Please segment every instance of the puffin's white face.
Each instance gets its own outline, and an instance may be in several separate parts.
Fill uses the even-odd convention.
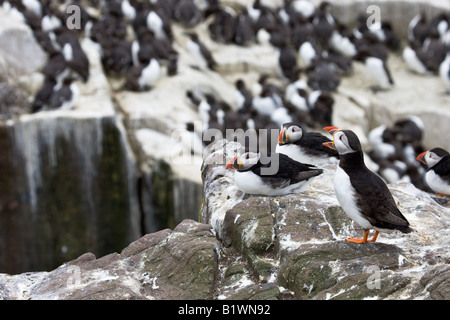
[[[301,139],[302,135],[302,130],[299,126],[293,125],[286,129],[286,136],[287,140],[291,142],[295,142]]]
[[[247,152],[243,154],[238,156],[237,156],[231,160],[228,164],[226,168],[229,169],[241,171],[247,170],[254,166],[259,160],[260,158],[259,154],[251,152]]]
[[[347,137],[344,132],[341,131],[337,131],[334,135],[334,146],[338,152],[341,155],[354,152],[356,151],[351,148]]]
[[[443,157],[439,156],[435,153],[431,151],[429,151],[425,153],[424,157],[424,161],[425,161],[427,166],[430,168],[437,164],[438,162],[442,160]]]
[[[294,143],[302,138],[303,132],[302,133],[302,128],[296,125],[292,125],[286,128],[283,128],[280,134],[279,139],[278,141],[280,145],[290,143]]]
[[[256,164],[258,162],[259,158],[259,154],[251,152],[247,152],[239,156],[237,160],[239,167],[240,170],[246,170],[250,168]]]

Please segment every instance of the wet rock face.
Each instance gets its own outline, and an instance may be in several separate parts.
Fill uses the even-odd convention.
[[[60,117],[57,121],[45,118],[35,118],[0,129],[0,140],[6,152],[1,152],[0,161],[3,172],[10,172],[16,179],[2,179],[0,183],[1,197],[0,207],[2,211],[0,222],[3,230],[9,230],[0,236],[0,242],[5,250],[1,250],[0,269],[5,272],[22,272],[54,268],[64,262],[85,252],[88,247],[98,255],[110,254],[112,246],[120,250],[139,237],[139,228],[133,221],[138,213],[134,204],[136,195],[133,163],[126,151],[121,130],[113,117],[78,119]]]

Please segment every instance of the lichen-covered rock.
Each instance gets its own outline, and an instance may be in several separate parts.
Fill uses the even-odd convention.
[[[445,299],[449,299],[450,295],[450,264],[445,264],[443,265],[439,265],[432,269],[422,276],[420,280],[420,284],[424,290],[428,292],[431,299],[441,300]]]
[[[132,243],[119,254],[113,253],[97,259],[92,253],[85,254],[74,260],[64,264],[50,272],[29,273],[11,276],[0,273],[0,299],[75,299],[104,300],[129,299],[213,299],[218,267],[218,243],[211,231],[211,226],[202,224],[191,220],[185,220],[173,230],[166,229],[143,237]]]
[[[360,278],[368,279],[367,272],[370,276],[371,268],[377,271],[384,270],[395,270],[399,268],[399,263],[401,254],[401,250],[395,246],[379,243],[371,244],[364,246],[353,245],[342,241],[332,241],[327,243],[317,244],[304,244],[281,259],[279,274],[279,280],[281,285],[295,292],[297,297],[303,299],[312,298],[321,292],[334,286],[347,277],[356,275]],[[359,280],[357,281],[351,281],[354,286]],[[348,286],[345,290],[349,290]]]
[[[271,209],[270,198],[256,197],[252,197],[241,202],[228,211],[225,216],[224,223],[225,237],[230,237],[231,243],[243,253],[249,251],[256,254],[266,252],[274,243],[273,219]]]
[[[204,195],[212,195],[204,200],[203,219],[215,219],[214,230],[224,245],[231,245],[241,253],[246,262],[248,272],[241,276],[253,281],[248,286],[258,283],[275,283],[280,289],[279,298],[291,298],[290,291],[298,299],[432,299],[443,296],[448,298],[446,269],[440,266],[447,266],[450,255],[447,244],[449,240],[446,230],[450,221],[449,205],[442,201],[436,201],[434,196],[419,190],[409,183],[390,184],[389,187],[400,209],[416,231],[407,235],[399,232],[381,233],[377,242],[364,245],[348,243],[343,239],[362,235],[363,230],[343,212],[334,195],[333,182],[336,164],[326,164],[322,175],[313,180],[305,192],[280,197],[244,196],[234,186],[232,173],[224,169],[225,164],[211,161],[215,157],[219,158],[229,151],[237,152],[241,149],[234,142],[220,141],[210,147],[214,151],[206,156],[202,174],[204,178]],[[435,276],[435,282],[430,282],[429,278]],[[226,290],[223,298],[229,297]]]

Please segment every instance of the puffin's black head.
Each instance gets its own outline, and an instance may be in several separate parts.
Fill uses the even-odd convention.
[[[424,152],[418,155],[416,159],[426,165],[427,165],[429,169],[441,161],[444,157],[449,156],[449,152],[448,152],[444,149],[437,147],[439,148],[434,148],[430,150]]]
[[[303,134],[303,132],[301,126],[293,122],[283,123],[282,129],[279,135],[278,140],[279,145],[285,145],[283,144],[293,143],[301,139]]]
[[[361,144],[358,137],[353,131],[349,130],[341,130],[335,127],[326,127],[323,129],[327,131],[333,135],[333,142],[327,142],[322,144],[332,149],[337,150],[340,155],[348,154],[349,153],[358,152],[362,150]]]

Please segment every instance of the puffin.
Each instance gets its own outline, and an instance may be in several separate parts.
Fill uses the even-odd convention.
[[[425,176],[425,180],[429,187],[439,196],[450,197],[450,156],[449,152],[441,148],[437,147],[423,152],[417,156],[417,160],[426,165],[427,167],[427,171]]]
[[[322,144],[326,142],[331,142],[331,140],[327,137],[318,132],[307,132],[299,125],[290,121],[289,123],[284,123],[278,139],[278,143],[276,147],[276,152],[286,155],[298,162],[313,163],[329,161],[333,158],[335,159],[339,159],[339,155],[337,151],[326,147]]]
[[[341,130],[338,128],[330,126],[323,128],[333,136],[333,141],[324,143],[325,146],[338,151],[340,160],[336,170],[334,181],[334,189],[337,199],[347,215],[351,218],[365,230],[364,235],[362,239],[352,238],[345,239],[349,242],[363,244],[369,242],[375,242],[380,231],[398,230],[404,233],[409,233],[414,230],[409,227],[409,223],[398,208],[393,197],[388,188],[381,178],[367,168],[364,162],[364,157],[360,141],[356,134],[350,130]],[[370,239],[368,239],[370,229],[374,229],[376,234]]]
[[[234,170],[234,181],[237,187],[243,192],[247,194],[274,196],[281,196],[304,191],[310,182],[312,178],[322,174],[323,170],[311,165],[298,162],[283,154],[268,154],[267,163],[261,157],[260,153],[246,152],[231,159],[225,168],[229,170]]]

